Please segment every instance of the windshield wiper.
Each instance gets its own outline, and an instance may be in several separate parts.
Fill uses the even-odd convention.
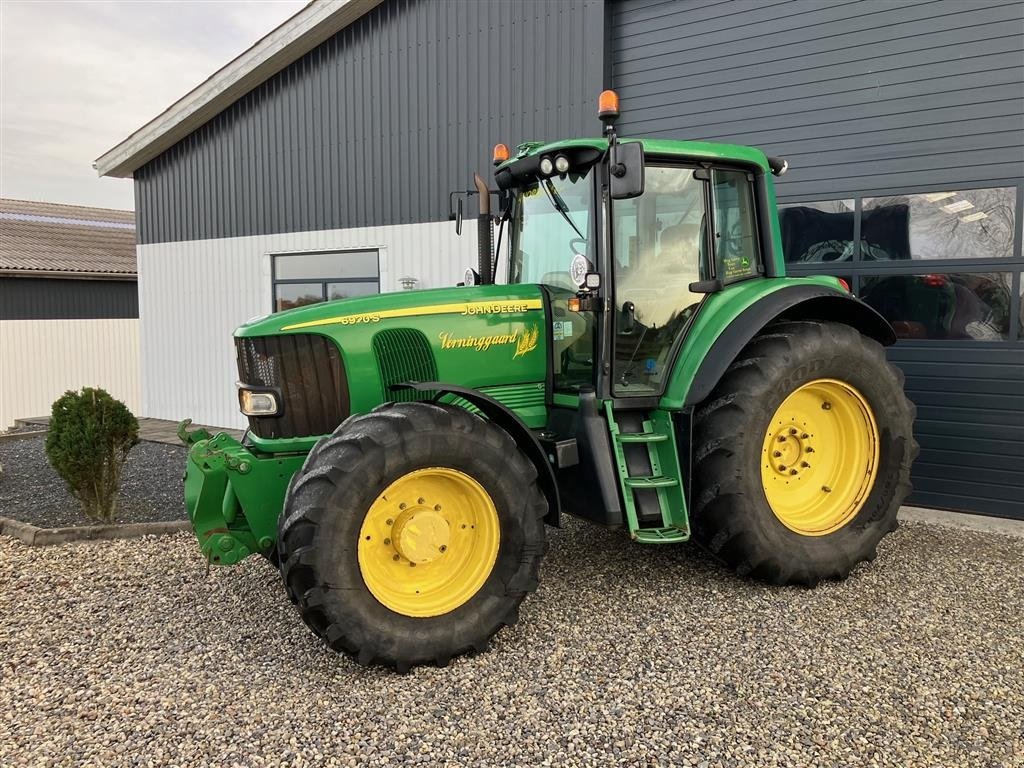
[[[564,200],[554,187],[550,178],[547,178],[543,185],[549,201],[555,209],[573,229],[581,240],[586,241],[586,237],[582,233],[577,227],[568,214],[569,209]]]

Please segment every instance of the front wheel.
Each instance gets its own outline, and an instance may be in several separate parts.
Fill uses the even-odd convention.
[[[697,542],[741,574],[777,584],[815,584],[824,579],[842,579],[860,562],[873,559],[879,540],[897,526],[896,513],[911,489],[908,473],[918,448],[912,436],[914,407],[903,393],[901,372],[886,361],[883,347],[845,324],[788,321],[771,327],[754,339],[729,368],[706,403],[698,408],[695,421],[693,532]]]
[[[462,409],[429,403],[386,404],[368,414],[350,418],[314,448],[290,486],[279,528],[281,570],[286,590],[308,626],[334,649],[349,654],[363,664],[380,663],[402,671],[421,663],[447,664],[453,656],[484,648],[502,626],[515,623],[523,596],[537,587],[538,568],[545,549],[544,517],[548,506],[536,482],[536,470],[502,429]]]

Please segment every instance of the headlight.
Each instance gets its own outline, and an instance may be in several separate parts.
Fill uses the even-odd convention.
[[[539,167],[541,174],[548,176],[554,172],[554,165],[552,161],[549,157],[545,157],[540,160]]]
[[[569,159],[564,155],[560,155],[555,158],[554,164],[555,168],[559,173],[564,174],[569,170],[570,164]]]
[[[272,416],[278,414],[279,410],[278,402],[274,393],[265,391],[253,391],[240,387],[239,394],[240,411],[247,416]]]

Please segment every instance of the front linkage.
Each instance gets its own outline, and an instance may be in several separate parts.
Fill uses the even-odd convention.
[[[277,534],[277,520],[289,481],[305,460],[306,454],[258,456],[228,434],[222,432],[212,436],[203,428],[188,431],[191,419],[179,423],[178,436],[189,448],[185,476],[185,503],[192,525],[204,555],[211,564],[231,565],[256,552],[268,554],[273,550]]]

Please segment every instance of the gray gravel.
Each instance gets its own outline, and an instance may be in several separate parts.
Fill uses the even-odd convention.
[[[89,524],[93,522],[87,518],[60,478],[50,465],[45,454],[45,438],[39,438],[0,442],[0,464],[4,467],[0,479],[0,516],[11,518],[46,528]],[[183,476],[186,452],[184,447],[142,441],[130,450],[124,469],[118,509],[113,522],[126,523],[186,520],[183,498]]]
[[[1024,625],[1024,540],[911,523],[886,540],[874,564],[857,569],[848,581],[815,589],[771,588],[736,579],[690,547],[644,547],[625,542],[619,534],[572,521],[552,538],[538,593],[524,603],[520,624],[499,634],[490,653],[456,660],[448,669],[420,668],[406,676],[360,667],[326,650],[302,625],[269,566],[259,558],[208,574],[190,535],[31,549],[0,538],[0,765],[418,765],[945,766],[1024,766]]]

